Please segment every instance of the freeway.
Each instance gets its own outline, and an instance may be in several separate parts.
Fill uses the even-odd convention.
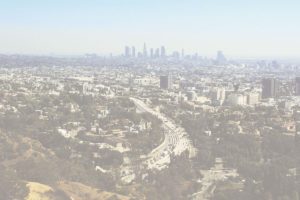
[[[139,110],[143,112],[147,112],[155,116],[163,122],[164,134],[165,134],[164,141],[157,147],[150,152],[146,157],[144,164],[146,164],[148,168],[153,169],[162,169],[168,166],[171,159],[171,155],[177,156],[187,150],[190,152],[190,156],[193,156],[196,152],[187,134],[183,128],[175,124],[173,120],[168,118],[163,114],[154,110],[147,105],[141,100],[133,97],[129,100],[133,101],[136,106]]]

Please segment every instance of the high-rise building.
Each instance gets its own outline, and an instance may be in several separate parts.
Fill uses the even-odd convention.
[[[131,50],[132,52],[131,53],[132,57],[136,57],[136,50],[134,46],[132,46]]]
[[[181,53],[181,57],[183,60],[185,56],[185,52],[184,49],[182,49]]]
[[[148,55],[146,43],[144,43],[143,52],[143,57],[147,57]]]
[[[155,56],[157,59],[160,55],[160,51],[158,47],[155,52]]]
[[[161,49],[161,57],[166,57],[166,50],[164,46],[162,46]]]
[[[152,47],[150,50],[150,57],[153,58],[154,56],[154,49]]]
[[[218,51],[217,53],[217,57],[216,60],[218,64],[224,64],[228,61],[227,60],[222,51]]]
[[[130,57],[131,53],[130,55],[130,48],[127,46],[125,46],[125,52],[124,53],[125,57]]]
[[[296,96],[300,96],[300,77],[296,77],[295,82],[295,94]]]
[[[262,97],[263,99],[270,98],[275,98],[278,94],[278,87],[279,85],[277,80],[273,78],[266,78],[268,79],[263,79],[262,82]]]
[[[164,76],[160,76],[160,88],[163,89],[172,89],[173,79],[172,81],[172,76],[170,75],[162,75]]]

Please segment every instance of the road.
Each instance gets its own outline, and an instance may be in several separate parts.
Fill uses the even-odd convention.
[[[183,151],[189,150],[191,156],[193,156],[196,152],[187,134],[183,128],[175,124],[173,120],[168,118],[163,114],[154,110],[147,105],[141,100],[133,97],[129,99],[134,102],[138,109],[143,112],[147,112],[155,116],[163,122],[164,133],[165,135],[164,140],[159,146],[154,149],[146,156],[146,160],[143,162],[151,169],[162,169],[168,166],[169,162],[170,164],[171,155],[179,156]]]

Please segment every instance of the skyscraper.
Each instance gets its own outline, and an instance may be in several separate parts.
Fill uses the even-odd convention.
[[[222,51],[218,51],[217,54],[217,59],[216,57],[217,64],[224,64],[228,61],[227,60]]]
[[[172,76],[170,75],[162,75],[164,76],[160,76],[160,88],[163,89],[172,89],[173,79],[172,81]]]
[[[152,47],[150,50],[150,57],[153,58],[154,56],[154,51]]]
[[[296,96],[300,96],[300,77],[296,77],[295,82],[295,94]]]
[[[125,52],[124,53],[125,57],[130,57],[130,48],[127,46],[125,46]]]
[[[132,57],[136,57],[136,50],[134,46],[132,46]]]
[[[160,55],[160,51],[158,47],[155,52],[155,56],[157,59]]]
[[[143,57],[145,57],[145,59],[148,55],[146,44],[147,43],[144,43],[143,52]]]
[[[166,57],[166,50],[164,46],[162,46],[161,49],[161,57]]]
[[[277,96],[278,94],[278,81],[276,79],[272,78],[266,78],[268,79],[263,79],[262,82],[262,97],[263,99],[268,98],[273,98]]]

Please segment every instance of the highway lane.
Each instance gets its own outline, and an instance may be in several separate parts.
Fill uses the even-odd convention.
[[[167,167],[170,162],[172,154],[173,155],[177,156],[186,150],[189,150],[190,154],[196,154],[195,150],[191,142],[188,137],[188,135],[182,127],[180,127],[173,122],[173,120],[169,119],[163,114],[156,111],[152,109],[146,104],[142,100],[135,98],[131,97],[130,100],[133,101],[137,108],[143,112],[147,112],[155,116],[163,122],[163,125],[165,137],[163,142],[159,146],[154,149],[147,155],[146,154],[146,159],[144,163],[149,167],[147,168],[152,168],[161,169]]]

